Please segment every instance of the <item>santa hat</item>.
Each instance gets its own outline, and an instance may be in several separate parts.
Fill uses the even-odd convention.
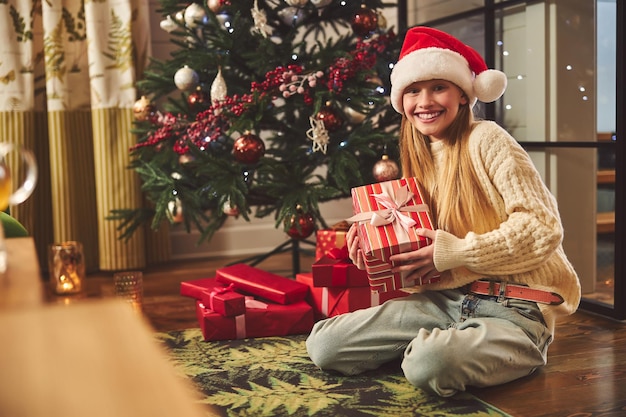
[[[488,69],[484,60],[477,51],[447,33],[429,27],[413,27],[407,32],[398,61],[391,72],[391,82],[392,86],[390,97],[393,108],[399,113],[403,113],[402,95],[406,87],[415,82],[436,79],[442,79],[452,82],[461,88],[467,95],[472,106],[479,100],[483,102],[491,102],[500,98],[506,89],[507,81],[506,75],[502,71]]]

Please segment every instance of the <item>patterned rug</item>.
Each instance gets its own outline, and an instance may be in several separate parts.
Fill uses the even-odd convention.
[[[403,376],[398,363],[355,377],[346,377],[321,371],[312,364],[306,352],[305,335],[210,342],[204,342],[199,328],[157,334],[158,339],[165,344],[177,369],[192,380],[204,396],[203,403],[210,404],[219,409],[223,416],[251,417],[304,416],[336,417],[387,416],[402,417],[406,416],[443,417],[453,416],[490,417],[510,417],[509,415],[467,393],[446,398],[430,395],[410,385]]]

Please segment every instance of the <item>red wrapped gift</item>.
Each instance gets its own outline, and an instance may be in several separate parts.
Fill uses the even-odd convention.
[[[427,280],[408,280],[403,274],[390,272],[393,266],[389,259],[391,255],[415,250],[433,243],[429,240],[416,234],[416,228],[433,228],[427,207],[423,202],[422,194],[414,177],[356,187],[352,189],[353,208],[355,215],[348,220],[358,223],[358,234],[361,248],[364,253],[367,272],[372,290],[384,292],[439,281],[438,277]]]
[[[240,292],[244,292],[250,294],[281,304],[289,304],[304,300],[309,290],[307,286],[288,278],[266,271],[242,263],[217,269],[216,274],[217,281],[227,284],[233,284],[235,289]]]
[[[318,287],[314,286],[312,273],[301,273],[296,275],[296,280],[311,286],[308,301],[313,307],[316,320],[322,319],[374,306],[379,305],[390,299],[408,296],[409,294],[401,290],[394,290],[386,292],[374,292],[368,287],[354,287],[348,288],[326,287]]]
[[[217,282],[215,278],[206,278],[195,280],[181,282],[181,295],[191,297],[201,301],[206,307],[219,314],[225,316],[235,316],[245,313],[245,296],[235,292],[233,285],[225,286],[221,283]]]
[[[316,244],[315,261],[319,260],[326,255],[333,249],[340,249],[345,246],[345,241],[347,230],[333,229],[323,229],[316,232]]]
[[[260,302],[253,300],[257,305],[247,306],[246,313],[233,317],[225,317],[206,308],[201,301],[196,301],[196,312],[199,324],[205,341],[240,339],[246,338],[280,336],[295,334],[305,334],[310,332],[314,323],[313,310],[311,306],[303,300],[287,305]]]
[[[345,245],[343,250],[338,250],[335,248],[312,265],[313,285],[316,287],[369,287],[369,282],[367,270],[361,270],[354,265],[348,257]]]

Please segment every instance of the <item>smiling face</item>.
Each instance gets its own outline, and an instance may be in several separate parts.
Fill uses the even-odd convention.
[[[459,111],[459,106],[468,104],[468,99],[460,88],[453,83],[443,80],[429,80],[412,83],[403,92],[403,107],[406,117],[415,128],[423,134],[430,137],[433,142],[448,139],[445,135],[448,128],[455,119]]]

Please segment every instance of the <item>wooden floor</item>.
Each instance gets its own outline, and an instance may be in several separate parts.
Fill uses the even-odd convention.
[[[471,393],[515,417],[556,417],[560,416],[581,417],[609,417],[626,416],[626,322],[617,322],[583,312],[579,312],[558,322],[555,342],[551,345],[548,365],[532,376],[502,386],[486,389],[472,389]],[[152,267],[144,271],[144,314],[156,331],[162,331],[197,327],[193,300],[179,295],[179,286],[181,281],[214,276],[214,270],[238,259],[211,259],[204,261],[180,261]],[[112,295],[112,273],[99,273],[88,276],[88,296]],[[290,253],[272,256],[256,266],[286,276],[292,276],[292,259]],[[300,256],[300,271],[309,271],[312,260],[307,254]]]

